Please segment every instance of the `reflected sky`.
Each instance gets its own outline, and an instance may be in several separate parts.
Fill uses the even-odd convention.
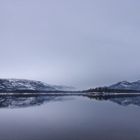
[[[37,140],[39,139],[44,140],[48,139],[55,140],[62,139],[72,140],[76,139],[85,140],[85,139],[92,140],[94,139],[99,140],[109,139],[118,140],[125,140],[123,139],[132,140],[140,140],[140,127],[139,123],[140,111],[140,107],[132,105],[128,106],[121,106],[115,103],[108,101],[104,101],[92,100],[88,98],[82,97],[75,97],[74,100],[69,100],[61,102],[61,101],[47,103],[40,106],[32,106],[24,108],[12,108],[14,109],[2,108],[0,110],[0,131],[1,139],[6,140],[12,140],[10,139],[19,140],[30,140],[32,139]]]

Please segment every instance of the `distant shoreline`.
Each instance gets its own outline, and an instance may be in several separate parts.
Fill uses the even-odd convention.
[[[11,92],[6,93],[4,92],[0,94],[0,97],[28,97],[26,98],[31,97],[47,96],[45,97],[49,96],[47,97],[53,96],[57,97],[62,96],[81,96],[90,98],[101,99],[119,98],[128,97],[136,97],[140,96],[140,93],[95,93],[91,92],[93,93],[79,92],[72,92],[74,93],[68,92],[64,93],[63,91],[62,93],[58,92],[45,93],[41,92],[43,93],[19,93],[15,92],[17,93],[12,92],[10,93]]]

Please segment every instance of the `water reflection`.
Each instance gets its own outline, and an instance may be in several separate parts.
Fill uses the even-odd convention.
[[[122,98],[113,98],[109,100],[111,101],[118,104],[123,106],[134,105],[140,106],[140,97],[126,97]]]
[[[41,105],[48,102],[57,101],[62,101],[74,99],[76,99],[72,97],[74,96],[14,96],[10,95],[12,96],[0,96],[0,108],[12,108],[27,107]],[[88,97],[87,95],[88,98],[93,99],[93,103],[95,100],[102,101],[110,101],[114,103],[116,103],[122,106],[135,105],[140,106],[140,96],[132,97],[117,97],[119,98],[115,97],[116,98],[112,97],[108,98],[104,97]],[[85,98],[87,97],[85,96],[84,96]]]
[[[33,96],[24,97],[16,96],[4,96],[0,98],[0,134],[2,140],[40,140],[47,140],[45,139],[54,140],[105,140],[103,139],[112,140],[140,140],[140,125],[139,121],[140,115],[140,108],[135,106],[121,107],[132,104],[135,105],[140,106],[140,97],[135,97],[113,98],[92,98],[90,99],[84,96]],[[26,106],[28,108],[22,108]],[[12,108],[18,108],[16,109],[10,109]]]
[[[56,96],[29,96],[31,97],[27,96],[1,96],[0,99],[0,108],[12,108],[27,107],[41,105],[48,102],[53,101],[58,101],[69,100],[73,98],[68,98]]]
[[[125,97],[112,97],[114,96],[108,98],[104,97],[96,97],[98,98],[94,97],[95,98],[89,97],[90,99],[94,99],[102,101],[110,101],[114,103],[116,103],[122,106],[134,105],[139,106],[140,106],[140,96],[135,96],[129,97],[125,96],[127,97],[123,96]]]

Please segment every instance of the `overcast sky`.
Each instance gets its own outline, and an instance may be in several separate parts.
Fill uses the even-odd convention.
[[[0,0],[0,77],[5,78],[19,78],[41,80],[51,84],[55,84],[70,85],[82,88],[99,86],[111,84],[118,81],[127,80],[132,81],[140,79],[140,0]]]

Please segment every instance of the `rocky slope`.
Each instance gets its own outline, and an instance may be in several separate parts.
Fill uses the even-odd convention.
[[[22,91],[47,91],[45,92],[50,91],[56,91],[58,90],[54,87],[45,83],[38,81],[29,80],[21,79],[0,79],[0,92],[7,92]]]
[[[139,80],[135,82],[129,82],[125,81],[119,82],[108,87],[108,88],[113,89],[118,89],[131,90],[135,90],[140,91],[140,80]]]

